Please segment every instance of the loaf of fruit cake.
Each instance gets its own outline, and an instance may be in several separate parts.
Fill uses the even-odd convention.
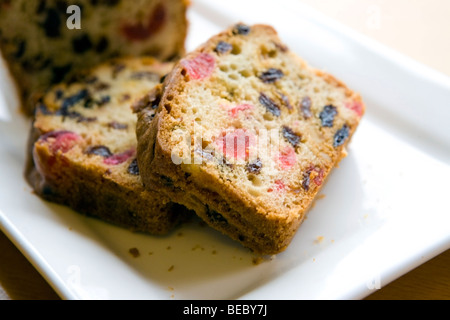
[[[153,92],[153,102],[139,110],[137,129],[138,143],[138,161],[145,186],[157,187],[173,199],[193,210],[209,225],[241,243],[258,254],[276,254],[286,249],[304,218],[307,211],[331,170],[346,153],[345,148],[358,125],[365,108],[359,95],[331,75],[310,67],[281,41],[273,27],[265,25],[247,25],[239,23],[212,38],[178,62],[163,84]],[[158,106],[156,116],[152,112],[156,102]]]
[[[160,80],[174,65],[170,62],[162,62],[150,57],[136,57],[110,60],[79,74],[67,82],[55,85],[45,93],[36,106],[29,144],[30,159],[26,172],[27,178],[37,194],[47,200],[68,206],[80,212],[133,230],[156,234],[166,234],[181,221],[189,216],[186,209],[174,203],[166,196],[155,190],[143,188],[138,164],[136,158],[136,116],[132,110],[132,104],[152,87],[158,84]]]
[[[59,0],[0,0],[0,49],[19,90],[23,108],[26,114],[32,115],[34,95],[54,84],[64,80],[74,71],[91,67],[109,58],[122,56],[151,55],[161,60],[176,59],[185,53],[184,44],[187,28],[186,12],[189,0],[79,0],[75,1]]]

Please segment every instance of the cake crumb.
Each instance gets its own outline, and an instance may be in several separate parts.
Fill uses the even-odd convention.
[[[320,200],[326,197],[326,195],[324,194],[320,194],[316,196],[316,200]]]
[[[313,209],[315,206],[318,200],[320,200],[326,197],[326,195],[324,194],[318,194],[314,199],[311,205],[310,209]]]
[[[135,246],[134,248],[130,248],[129,251],[130,254],[135,258],[139,257],[140,256],[140,252],[139,251]]]
[[[201,250],[202,251],[206,250],[200,245],[199,244],[195,245],[192,249],[192,251]]]
[[[270,261],[274,260],[276,256],[274,255],[269,256],[265,255],[266,256],[256,256],[252,258],[252,261],[253,265],[258,265],[263,262],[266,261]]]
[[[264,261],[265,260],[261,257],[253,257],[252,260],[253,265],[258,265]]]
[[[174,265],[172,265],[168,268],[168,272],[170,272],[174,269]]]
[[[324,238],[323,236],[318,236],[314,242],[318,244],[323,242]]]

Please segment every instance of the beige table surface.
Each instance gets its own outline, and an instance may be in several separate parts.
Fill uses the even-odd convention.
[[[409,56],[421,62],[450,76],[450,0],[299,0],[294,0],[308,4],[332,18]],[[367,299],[384,299],[388,300],[405,299],[425,300],[429,299],[438,300],[450,300],[450,249],[389,284],[373,292]],[[8,239],[4,234],[0,232],[0,300],[41,300],[60,299],[57,295],[27,260]]]

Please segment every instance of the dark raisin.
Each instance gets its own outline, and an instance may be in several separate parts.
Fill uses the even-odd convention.
[[[79,53],[80,54],[90,50],[93,46],[92,42],[88,34],[85,33],[80,36],[76,37],[72,39],[72,48],[75,53]]]
[[[89,108],[87,109],[93,108],[95,104],[95,100],[90,96],[88,96],[85,100],[83,104],[84,109],[85,108]]]
[[[59,196],[52,187],[45,183],[42,187],[42,195],[45,197],[49,197],[54,198],[55,196],[60,197],[60,194]]]
[[[28,70],[32,69],[33,67],[33,63],[29,60],[31,59],[25,59],[20,62],[20,63],[23,69]]]
[[[248,35],[250,32],[250,27],[246,25],[242,24],[237,24],[233,29],[233,34],[235,35],[239,34],[240,35]]]
[[[282,131],[283,136],[291,145],[295,147],[299,144],[301,140],[301,136],[297,134],[290,128],[286,126],[283,126]]]
[[[86,71],[87,70],[84,70],[79,72],[73,73],[68,77],[65,80],[66,85],[71,85],[78,82],[83,82],[95,80],[94,77],[87,75],[87,73],[83,71]]]
[[[123,130],[128,128],[128,125],[126,124],[120,123],[115,121],[111,121],[113,122],[108,123],[108,127],[113,128],[111,129]]]
[[[102,53],[108,48],[109,44],[108,38],[104,36],[102,36],[98,42],[95,47],[95,51],[98,53]]]
[[[307,191],[309,190],[310,180],[310,175],[311,171],[309,170],[307,170],[307,171],[303,173],[303,177],[302,186],[305,191]]]
[[[82,81],[88,84],[94,84],[98,81],[98,77],[94,75],[83,75],[82,79],[81,77],[80,80],[81,81]]]
[[[146,117],[146,121],[148,121],[148,122],[152,121],[155,116],[155,113],[148,113],[147,111]]]
[[[110,96],[102,96],[98,102],[97,100],[97,104],[100,106],[101,106],[108,103],[108,101],[109,103],[111,99]]]
[[[280,108],[278,105],[265,94],[260,92],[259,101],[269,112],[276,116],[280,116],[281,113]]]
[[[137,161],[137,159],[134,159],[130,164],[127,170],[129,174],[135,175],[139,175],[139,169]]]
[[[259,174],[262,168],[262,163],[260,159],[258,157],[255,161],[251,162],[246,165],[246,170],[250,173],[255,174]]]
[[[102,96],[99,100],[95,100],[92,96],[88,95],[85,99],[83,105],[84,108],[92,108],[95,106],[102,106],[106,104],[110,101],[110,96]]]
[[[157,96],[152,102],[151,100],[151,107],[152,109],[156,109],[158,106],[160,102],[161,98],[161,96]]]
[[[110,88],[111,87],[110,84],[104,82],[100,82],[95,85],[95,90],[98,91],[106,90]]]
[[[86,122],[92,122],[97,121],[97,117],[87,117],[76,111],[70,111],[67,109],[61,109],[54,113],[56,115],[63,116],[63,121],[67,118],[74,120],[76,120],[77,123]]]
[[[219,54],[223,54],[228,52],[232,50],[232,45],[224,41],[219,41],[219,42],[214,50],[216,52]]]
[[[81,117],[81,114],[79,112],[73,111],[69,111],[69,109],[67,108],[61,108],[54,113],[54,114],[60,116],[71,118],[76,118]]]
[[[102,4],[106,6],[111,6],[109,7],[115,6],[119,3],[120,3],[121,0],[104,0],[99,4]]]
[[[56,2],[55,4],[57,9],[61,14],[65,14],[68,6],[70,5],[64,0],[56,0]]]
[[[51,58],[46,58],[48,59],[43,60],[40,65],[38,70],[42,70],[46,68],[51,65]]]
[[[290,110],[293,108],[291,104],[290,103],[289,98],[285,95],[281,93],[280,92],[280,96],[282,101],[286,107]]]
[[[43,102],[39,102],[36,106],[35,109],[35,114],[49,115],[53,114]]]
[[[127,67],[123,64],[115,64],[114,62],[113,70],[112,71],[112,75],[114,79],[121,71],[122,71]]]
[[[161,99],[160,95],[155,93],[151,93],[137,100],[133,103],[131,107],[133,111],[137,113],[138,112],[144,109],[149,107],[152,109],[156,109],[158,106]]]
[[[85,152],[86,154],[102,156],[102,157],[107,158],[113,155],[108,147],[100,145],[96,146],[92,146],[88,148]]]
[[[229,168],[232,169],[234,169],[234,164],[232,162],[228,161],[226,157],[223,156],[221,157],[217,160],[218,164]]]
[[[64,99],[63,103],[62,104],[62,109],[66,109],[83,100],[89,97],[89,93],[87,89],[83,89],[81,90],[75,94]]]
[[[310,97],[306,96],[302,99],[300,106],[301,110],[301,111],[305,119],[309,118],[312,116],[311,109],[311,101]]]
[[[57,83],[61,81],[62,81],[72,68],[72,65],[70,64],[66,64],[68,65],[58,66],[54,66],[52,69],[52,80],[51,78],[52,83]]]
[[[39,2],[36,8],[36,14],[40,14],[44,12],[46,5],[46,1],[48,0],[39,0]]]
[[[51,63],[51,59],[46,57],[46,60],[42,54],[43,53],[39,53],[27,59],[22,60],[21,64],[23,68],[27,71],[39,71],[44,69],[50,65]]]
[[[14,52],[14,57],[17,59],[21,58],[24,54],[26,50],[26,41],[22,39],[23,40],[19,40],[17,44],[17,49],[15,53]]]
[[[56,100],[58,100],[62,98],[64,93],[62,89],[57,89],[55,92],[55,96]]]
[[[207,211],[206,213],[210,221],[214,223],[227,223],[227,222],[226,218],[222,217],[224,216],[222,215],[216,211],[211,209],[208,207],[207,206]]]
[[[133,72],[130,77],[132,79],[140,80],[142,79],[146,79],[150,81],[158,81],[160,78],[158,74],[148,71],[136,71],[138,72]]]
[[[131,96],[128,94],[126,93],[122,95],[121,100],[122,102],[127,101],[131,99]]]
[[[160,177],[161,181],[165,186],[172,187],[173,185],[173,180],[170,178],[166,176],[162,175]]]
[[[335,148],[343,144],[348,137],[350,132],[348,125],[344,125],[341,129],[338,130],[334,136],[334,140],[333,145]]]
[[[336,107],[335,107],[332,105],[326,105],[323,110],[320,114],[319,116],[322,122],[322,126],[325,127],[332,127],[333,125],[334,119],[338,112],[337,111]]]
[[[273,83],[284,76],[284,73],[279,69],[273,68],[269,68],[268,70],[262,73],[259,77],[264,83]]]
[[[47,10],[45,19],[42,25],[43,28],[47,37],[52,38],[54,38],[60,36],[60,30],[62,23],[61,18],[58,12],[55,8],[48,8]]]
[[[87,122],[93,122],[97,121],[97,117],[86,117],[80,114],[80,115],[77,120],[78,123]]]

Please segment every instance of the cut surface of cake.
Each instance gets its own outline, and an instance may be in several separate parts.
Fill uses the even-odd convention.
[[[34,95],[54,84],[64,80],[74,71],[89,68],[102,62],[106,59],[123,56],[133,56],[150,55],[162,60],[177,59],[185,53],[184,44],[187,31],[186,11],[188,6],[188,0],[101,0],[97,1],[87,0],[68,1],[64,0],[0,0],[0,50],[18,87],[23,109],[26,114],[32,115],[34,103]]]
[[[241,243],[246,247],[259,254],[276,254],[286,249],[304,218],[315,197],[333,168],[345,155],[345,148],[360,121],[365,108],[360,96],[331,75],[311,67],[284,44],[272,26],[237,24],[210,39],[179,61],[163,83],[152,94],[153,102],[140,109],[137,128],[138,144],[138,161],[145,186],[155,186],[175,200],[193,210],[209,225]],[[153,115],[153,107],[158,102],[157,114]]]
[[[55,85],[45,93],[37,104],[29,142],[29,161],[26,173],[26,177],[38,195],[47,200],[66,205],[80,212],[133,230],[156,234],[166,234],[189,215],[185,209],[157,191],[143,188],[136,156],[136,116],[132,110],[132,104],[152,87],[158,84],[161,78],[171,70],[173,63],[169,62],[164,63],[150,57],[114,59],[79,74],[66,82]]]

